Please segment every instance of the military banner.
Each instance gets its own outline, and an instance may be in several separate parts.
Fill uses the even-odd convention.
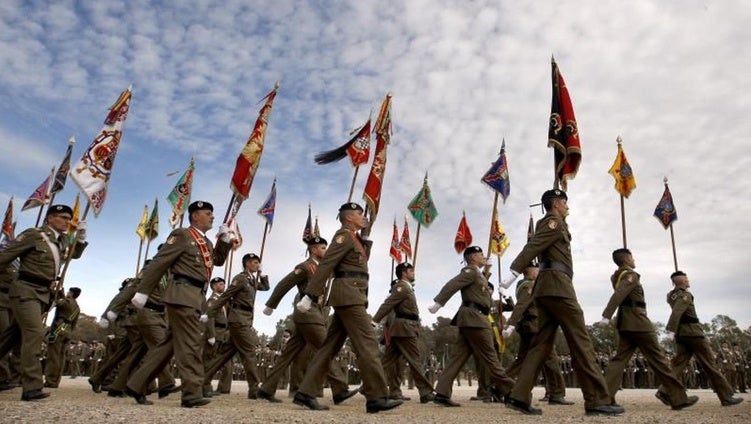
[[[486,184],[501,196],[505,204],[505,202],[510,193],[510,183],[507,160],[505,153],[505,138],[502,142],[502,146],[497,160],[493,163],[488,171],[482,177],[481,181]]]
[[[191,158],[188,168],[178,181],[168,196],[167,199],[172,206],[172,212],[169,221],[172,228],[176,227],[180,221],[183,215],[186,211],[191,199],[192,183],[195,166],[194,158]]]
[[[273,223],[275,211],[275,207],[277,194],[275,185],[276,183],[276,177],[273,181],[271,190],[266,200],[263,205],[259,208],[258,212],[266,221],[268,225],[269,231],[271,230]]]
[[[55,175],[54,182],[50,192],[52,195],[63,190],[65,185],[70,168],[70,164],[72,152],[73,144],[76,142],[75,137],[71,136],[68,141],[68,146],[64,157]]]
[[[454,242],[454,247],[458,254],[462,254],[467,247],[471,245],[472,241],[472,234],[467,222],[465,213],[463,210],[462,216],[457,231]]]
[[[409,204],[408,209],[414,218],[422,225],[429,227],[438,216],[438,211],[432,198],[431,191],[428,185],[428,177],[426,172],[423,185],[420,190]]]
[[[557,189],[559,183],[564,192],[567,188],[567,181],[576,177],[581,160],[581,149],[578,128],[572,104],[567,87],[554,59],[551,59],[552,71],[552,96],[551,113],[549,125],[548,146],[554,148],[555,173],[554,184]]]
[[[357,133],[345,144],[333,150],[322,152],[317,154],[314,159],[317,164],[322,165],[332,163],[340,160],[347,156],[349,157],[353,167],[357,167],[367,163],[370,155],[370,143],[371,121],[369,118],[368,121],[361,127],[351,133]]]
[[[396,220],[394,220],[392,237],[389,254],[393,260],[397,262],[397,263],[401,263],[402,261],[401,251],[399,247],[399,234],[397,225]]]
[[[42,205],[46,204],[49,199],[49,191],[52,179],[53,179],[53,173],[51,172],[45,179],[35,190],[31,195],[24,203],[21,209],[23,211],[37,207],[41,207]]]
[[[615,190],[625,197],[628,198],[631,193],[636,187],[636,182],[633,174],[632,169],[622,148],[622,141],[620,135],[617,139],[617,154],[614,162],[608,172],[615,178]]]
[[[388,93],[381,106],[374,128],[376,139],[376,147],[373,161],[363,194],[363,198],[369,207],[371,216],[371,225],[378,212],[380,203],[383,179],[385,172],[387,156],[387,147],[390,142],[391,132],[391,102],[392,94]]]

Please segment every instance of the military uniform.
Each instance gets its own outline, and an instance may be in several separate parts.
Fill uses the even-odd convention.
[[[747,393],[747,383],[746,383],[748,367],[748,362],[745,355],[738,345],[734,345],[733,353],[735,359],[737,388],[740,393]]]
[[[0,334],[10,326],[13,320],[10,302],[8,295],[12,283],[17,278],[18,270],[18,263],[15,261],[0,273]],[[20,381],[20,376],[19,372],[20,368],[20,345],[14,345],[12,355],[7,354],[0,358],[0,390],[9,389],[18,385]]]
[[[577,300],[572,280],[573,272],[570,242],[571,238],[565,219],[549,211],[542,219],[537,222],[535,235],[530,239],[509,267],[520,274],[536,256],[540,265],[540,269],[532,296],[538,309],[538,332],[531,343],[526,359],[519,372],[519,376],[510,397],[529,406],[531,401],[531,392],[536,382],[537,371],[548,358],[553,348],[558,328],[562,327],[573,361],[573,369],[583,392],[585,409],[590,409],[610,405],[610,398],[603,375],[596,365],[595,354],[591,340],[587,331],[582,310]]]
[[[18,235],[4,250],[0,251],[0,269],[5,270],[16,258],[20,258],[19,275],[8,291],[14,321],[0,336],[0,357],[5,356],[14,344],[21,340],[21,382],[24,394],[21,399],[29,400],[27,393],[37,393],[43,388],[43,373],[40,361],[41,347],[44,341],[45,327],[40,317],[51,301],[51,288],[57,279],[61,264],[70,245],[68,237],[53,230],[50,226],[45,224],[42,228],[30,228]],[[76,244],[71,258],[80,258],[88,243],[80,242]]]
[[[65,364],[65,349],[70,339],[70,332],[74,330],[80,313],[80,309],[76,299],[71,296],[67,296],[60,299],[55,302],[56,311],[47,340],[47,359],[45,369],[45,387],[58,387],[61,379],[61,375]]]
[[[394,318],[390,326],[389,342],[382,358],[382,366],[386,373],[387,380],[389,384],[391,398],[397,398],[402,393],[399,389],[402,380],[401,369],[399,365],[400,360],[406,360],[410,373],[418,390],[421,399],[427,399],[433,390],[430,383],[422,372],[419,360],[421,356],[418,341],[420,329],[419,311],[414,290],[410,282],[399,279],[391,289],[390,294],[372,317],[374,322],[379,322],[393,312]]]
[[[513,379],[509,378],[502,368],[496,351],[494,347],[493,336],[488,316],[491,306],[491,297],[490,288],[487,280],[478,267],[474,266],[466,266],[453,278],[446,283],[434,300],[437,304],[444,305],[457,291],[461,291],[462,304],[450,324],[459,328],[459,334],[451,351],[448,361],[435,386],[436,397],[447,399],[451,397],[453,380],[458,376],[469,357],[473,355],[478,365],[486,368],[501,395],[509,393],[514,383]]]
[[[203,328],[199,320],[205,301],[206,288],[214,266],[222,266],[232,245],[219,240],[215,249],[211,241],[195,227],[175,229],[148,266],[143,271],[142,279],[137,290],[138,294],[150,294],[161,282],[162,277],[170,270],[170,279],[161,299],[165,305],[171,331],[170,336],[162,344],[148,351],[141,366],[128,380],[127,386],[131,394],[142,396],[146,394],[148,384],[168,365],[174,353],[182,389],[182,406],[191,406],[204,402],[203,391],[204,369],[201,361],[202,337]]]
[[[210,383],[212,376],[238,353],[245,371],[249,398],[256,398],[260,378],[256,363],[254,348],[259,341],[252,328],[256,292],[269,290],[268,278],[264,276],[250,275],[246,270],[233,278],[229,286],[209,308],[207,312],[208,316],[215,317],[223,306],[231,302],[227,319],[229,328],[228,341],[219,348],[214,359],[206,367],[203,384]]]
[[[625,265],[616,270],[611,279],[614,288],[614,292],[604,310],[601,316],[610,319],[617,307],[618,311],[615,324],[618,331],[618,346],[615,354],[611,359],[605,371],[605,377],[612,402],[615,403],[615,395],[621,385],[623,371],[637,348],[642,352],[647,362],[658,376],[669,397],[671,406],[675,407],[685,404],[687,400],[685,388],[673,372],[663,350],[660,346],[653,325],[647,314],[643,287],[640,283],[640,276],[631,268]]]
[[[695,309],[693,295],[685,289],[676,288],[667,294],[667,301],[673,310],[666,326],[666,330],[675,333],[676,351],[672,363],[673,372],[678,375],[682,374],[691,357],[695,357],[709,380],[711,386],[716,393],[722,404],[730,403],[734,393],[733,389],[715,366],[712,349],[706,339]],[[659,392],[665,392],[665,387],[660,385]]]
[[[204,385],[203,389],[204,395],[208,394],[212,392],[211,380],[214,376],[206,372],[208,366],[215,357],[220,347],[228,341],[228,337],[227,304],[218,309],[216,313],[209,317],[206,327],[204,348],[202,357],[204,366]],[[220,376],[217,388],[218,393],[227,394],[231,391],[232,376],[233,372],[232,365],[232,361],[228,361],[219,371]],[[219,293],[213,292],[207,301],[207,307],[211,308],[220,297]],[[214,339],[214,345],[208,343],[208,339]]]
[[[144,354],[150,350],[156,348],[168,339],[168,326],[166,316],[166,308],[162,300],[163,295],[168,285],[168,276],[164,275],[149,296],[144,308],[136,310],[135,323],[138,331],[143,339],[144,349]],[[167,366],[157,376],[159,393],[163,398],[175,385],[175,380]]]
[[[735,355],[728,345],[722,345],[718,351],[716,359],[717,365],[722,372],[726,380],[735,391],[737,389],[736,372],[736,364]]]

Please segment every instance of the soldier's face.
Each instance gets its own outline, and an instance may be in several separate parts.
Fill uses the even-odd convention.
[[[226,283],[224,281],[220,281],[213,284],[213,291],[219,294],[223,293],[224,292],[226,287]]]
[[[199,210],[192,213],[190,217],[191,219],[191,224],[200,231],[205,232],[211,229],[213,225],[214,216],[213,215],[213,211],[209,210]]]
[[[253,273],[258,271],[260,267],[260,263],[257,259],[253,259],[246,262],[247,267],[246,267],[249,272]]]
[[[415,272],[414,268],[406,268],[408,269],[404,270],[402,275],[403,279],[407,281],[408,282],[414,282],[415,280]]]
[[[310,253],[312,257],[314,257],[318,259],[322,258],[325,254],[327,246],[324,244],[318,244],[310,247]]]
[[[569,212],[569,208],[567,204],[567,200],[562,198],[557,198],[553,203],[553,208],[558,211],[559,214],[564,217],[568,216]]]
[[[347,211],[345,217],[346,222],[358,229],[364,229],[367,225],[367,221],[363,212],[358,210],[352,211]]]
[[[673,281],[675,286],[678,288],[682,289],[686,289],[690,287],[689,281],[687,276],[676,276],[678,277],[674,277]]]
[[[60,213],[58,214],[52,214],[47,217],[47,222],[50,227],[57,232],[61,233],[66,230],[72,218],[70,214],[64,213]]]

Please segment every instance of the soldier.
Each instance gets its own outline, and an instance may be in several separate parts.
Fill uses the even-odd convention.
[[[420,330],[419,311],[413,286],[415,279],[415,273],[413,265],[405,262],[397,265],[396,270],[397,283],[392,287],[390,294],[374,315],[372,320],[377,323],[383,320],[393,311],[394,319],[390,327],[390,339],[382,360],[382,366],[385,371],[391,394],[390,398],[397,399],[393,395],[394,391],[399,388],[401,381],[401,375],[397,374],[399,370],[398,363],[402,358],[406,360],[410,373],[416,384],[420,397],[420,402],[424,404],[434,399],[433,389],[426,377],[420,371],[421,367],[418,361],[421,355],[418,344],[418,339]]]
[[[503,332],[503,337],[507,338],[516,330],[520,336],[520,342],[518,352],[514,362],[506,369],[507,375],[512,378],[516,378],[526,357],[532,340],[538,331],[537,316],[538,312],[533,300],[532,294],[535,282],[540,270],[534,263],[524,269],[524,278],[517,284],[516,291],[517,302],[508,321],[508,327]],[[561,360],[556,353],[554,345],[550,354],[543,364],[542,372],[545,377],[547,400],[550,405],[572,405],[575,403],[565,399],[566,387],[560,364]]]
[[[55,205],[48,208],[44,224],[41,228],[29,228],[17,236],[4,250],[0,251],[0,269],[5,270],[16,258],[20,258],[19,275],[8,291],[14,321],[0,336],[0,357],[6,356],[14,344],[21,340],[21,381],[23,388],[21,400],[30,401],[47,398],[50,394],[42,391],[43,375],[40,359],[42,346],[44,342],[45,326],[41,319],[42,313],[51,301],[51,290],[56,284],[62,261],[66,259],[71,242],[65,233],[72,218],[72,209],[65,205]],[[71,258],[80,258],[86,245],[86,223],[80,221]]]
[[[660,400],[668,403],[675,411],[694,405],[699,399],[695,396],[687,397],[685,388],[671,370],[663,350],[659,345],[653,324],[647,315],[644,291],[640,281],[640,275],[634,271],[635,261],[630,251],[623,247],[612,252],[612,258],[618,268],[610,279],[615,290],[602,314],[600,325],[607,325],[616,308],[618,309],[615,325],[618,331],[618,345],[616,353],[609,362],[605,372],[605,376],[612,404],[616,404],[615,395],[620,388],[623,371],[637,348],[643,353],[649,366],[656,372],[666,391],[657,393],[658,396],[668,395]]]
[[[746,381],[748,368],[748,362],[745,355],[740,347],[737,343],[733,343],[733,353],[735,356],[736,376],[737,382],[737,388],[740,393],[747,393],[746,385]]]
[[[726,342],[722,342],[716,358],[716,361],[728,383],[733,388],[734,392],[737,390],[735,356],[728,343]]]
[[[401,405],[402,401],[388,399],[388,387],[379,358],[378,342],[367,311],[368,269],[367,264],[372,244],[367,238],[370,228],[361,206],[355,203],[346,203],[339,208],[339,219],[343,226],[335,234],[332,242],[296,307],[302,312],[308,312],[324,293],[326,282],[333,273],[334,277],[331,283],[328,304],[335,309],[323,344],[314,357],[294,398],[294,403],[315,410],[327,410],[328,406],[320,405],[315,398],[315,394],[322,385],[329,368],[329,363],[338,354],[348,335],[357,356],[357,364],[364,383],[364,394],[367,399],[365,412],[374,413],[392,409]]]
[[[467,265],[453,278],[446,283],[434,300],[435,304],[428,309],[432,314],[436,313],[457,291],[461,291],[462,303],[451,324],[458,327],[459,333],[446,365],[436,385],[434,402],[447,407],[457,407],[461,404],[451,401],[452,382],[472,354],[479,366],[484,366],[495,384],[495,396],[499,399],[510,392],[514,382],[504,373],[494,346],[492,329],[488,317],[491,305],[491,289],[486,278],[481,269],[485,262],[482,250],[479,246],[472,246],[465,249],[463,256]]]
[[[711,347],[705,337],[694,306],[694,296],[687,290],[690,286],[688,276],[683,271],[677,271],[670,275],[675,288],[667,294],[667,300],[672,309],[666,328],[670,337],[674,337],[676,344],[676,352],[672,362],[672,367],[675,374],[681,375],[691,357],[695,356],[708,378],[711,385],[721,402],[722,406],[730,406],[743,402],[742,398],[733,397],[734,391],[723,376],[713,365],[713,355]],[[657,396],[661,399],[667,395],[664,386],[659,386]]]
[[[144,308],[150,294],[169,270],[170,279],[162,297],[169,320],[171,335],[160,345],[147,353],[141,366],[129,379],[127,385],[128,394],[134,397],[139,404],[151,404],[146,398],[147,386],[169,363],[174,353],[182,389],[181,406],[189,408],[207,404],[211,401],[203,397],[203,365],[201,361],[202,335],[202,323],[199,318],[205,299],[206,288],[214,267],[223,264],[234,241],[234,236],[224,224],[218,231],[219,240],[215,249],[204,233],[213,226],[213,207],[209,202],[197,201],[190,204],[188,208],[190,228],[177,228],[169,236],[163,247],[144,270],[136,293],[131,301],[138,308]]]
[[[537,371],[548,358],[553,347],[558,328],[562,327],[573,361],[573,369],[584,394],[586,413],[590,415],[613,415],[623,413],[623,408],[610,405],[610,398],[604,378],[596,363],[594,349],[585,325],[583,313],[577,299],[572,280],[573,274],[570,242],[571,238],[565,219],[569,212],[566,192],[557,189],[546,191],[542,196],[541,201],[547,213],[537,224],[535,233],[510,266],[513,276],[502,285],[507,288],[532,260],[537,256],[540,269],[533,294],[534,301],[538,309],[538,334],[532,341],[526,360],[523,364],[516,383],[507,403],[509,407],[527,414],[539,415],[543,411],[530,406],[532,389],[537,379]]]
[[[258,397],[276,403],[282,401],[274,396],[277,386],[290,364],[294,361],[307,362],[322,345],[325,339],[326,333],[325,320],[321,304],[317,300],[308,312],[302,312],[296,309],[292,313],[292,319],[295,328],[294,333],[285,344],[283,351],[276,361],[274,367],[258,393]],[[294,270],[278,282],[267,302],[263,314],[270,315],[291,288],[297,288],[298,293],[295,298],[298,302],[301,295],[306,289],[310,280],[313,276],[325,254],[328,242],[323,238],[316,236],[306,239],[309,256],[307,260],[295,266]],[[356,390],[350,391],[344,374],[336,362],[332,360],[329,364],[327,376],[335,404],[339,404],[356,394]],[[300,363],[299,365],[303,371],[308,367]],[[306,358],[301,358],[301,352],[305,352]]]
[[[210,364],[206,365],[206,374],[204,378],[204,384],[210,381],[211,377],[238,353],[243,365],[248,385],[248,399],[256,399],[260,380],[257,364],[257,360],[254,348],[258,342],[258,338],[252,328],[254,307],[256,292],[269,290],[268,276],[260,274],[261,263],[259,257],[255,254],[251,253],[243,256],[242,261],[244,271],[238,274],[233,278],[229,288],[209,307],[206,315],[215,317],[223,306],[231,302],[228,314],[228,341],[224,343]]]
[[[80,313],[80,309],[76,300],[81,293],[81,289],[77,287],[73,287],[68,290],[67,295],[55,302],[56,311],[47,339],[47,358],[45,370],[45,380],[44,387],[54,388],[58,388],[65,363],[64,359],[65,353],[65,348],[70,339],[70,334],[75,328]]]
[[[431,388],[435,381],[437,372],[438,364],[438,360],[433,350],[431,350],[428,355],[426,361],[425,370],[426,368],[426,376],[430,382]]]
[[[206,341],[203,351],[204,377],[204,388],[203,386],[204,397],[210,397],[221,394],[229,394],[231,389],[232,377],[233,372],[232,361],[228,361],[219,371],[220,376],[217,387],[217,391],[213,391],[211,384],[213,377],[206,372],[206,368],[216,356],[217,351],[228,341],[228,337],[227,304],[218,309],[216,313],[209,317],[206,327],[205,337]],[[226,283],[224,279],[220,277],[216,277],[211,280],[210,285],[212,293],[207,302],[207,308],[215,304],[226,288]]]
[[[0,334],[10,326],[13,320],[9,297],[8,296],[12,282],[17,278],[19,260],[11,262],[4,271],[0,272]],[[12,355],[7,354],[0,358],[0,391],[8,390],[17,387],[20,383],[20,362],[19,358],[20,354],[20,345],[14,344]]]

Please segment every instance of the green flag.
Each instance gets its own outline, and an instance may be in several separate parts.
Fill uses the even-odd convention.
[[[430,189],[428,185],[428,178],[426,173],[422,188],[408,205],[408,210],[417,221],[425,227],[429,227],[438,215],[438,211],[432,198]]]
[[[158,210],[158,199],[155,199],[155,204],[150,217],[147,224],[145,233],[150,241],[154,239],[158,236],[159,225]]]

